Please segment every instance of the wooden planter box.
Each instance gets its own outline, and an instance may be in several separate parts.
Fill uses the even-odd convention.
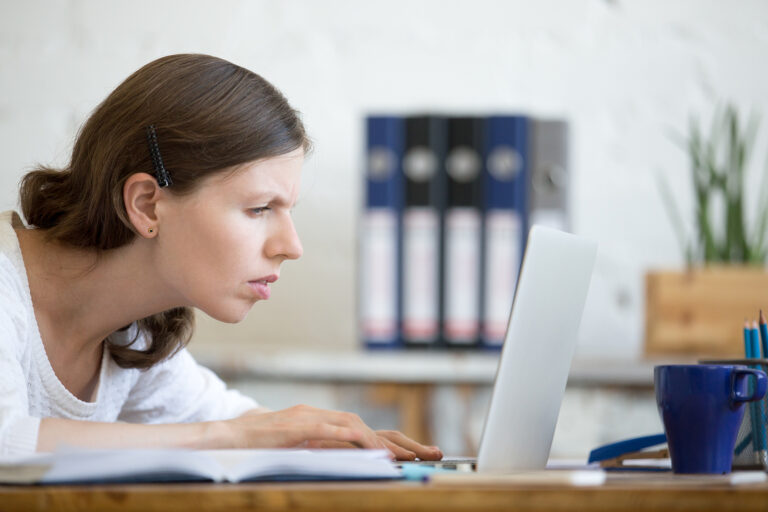
[[[651,271],[646,276],[646,324],[645,353],[649,356],[667,356],[672,355],[689,356],[744,357],[743,328],[745,319],[756,320],[761,307],[768,316],[768,273],[762,267],[732,266],[709,266],[682,271]]]

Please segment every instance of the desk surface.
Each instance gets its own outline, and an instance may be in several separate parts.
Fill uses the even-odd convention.
[[[281,511],[388,511],[393,510],[438,511],[470,510],[475,511],[565,511],[578,510],[601,511],[735,511],[768,510],[768,483],[733,486],[717,480],[707,483],[678,480],[672,477],[667,481],[645,481],[641,478],[610,478],[605,485],[594,487],[576,487],[564,485],[481,484],[455,485],[425,484],[410,482],[355,483],[185,484],[17,487],[0,485],[0,508],[4,511],[64,510],[103,511],[217,511],[256,510],[268,512]]]

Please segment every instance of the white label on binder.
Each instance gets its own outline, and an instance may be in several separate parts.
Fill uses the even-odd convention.
[[[452,208],[446,211],[445,224],[445,263],[444,284],[445,288],[444,305],[444,334],[447,342],[458,344],[474,343],[479,333],[480,276],[481,218],[479,210],[472,208]]]
[[[392,342],[397,335],[397,221],[395,212],[388,208],[367,209],[364,220],[362,256],[362,276],[363,332],[367,342]]]
[[[438,279],[439,247],[439,219],[435,209],[427,207],[419,208],[413,207],[405,210],[403,220],[403,334],[406,341],[428,343],[436,341],[438,333],[438,309],[439,283]]]
[[[509,210],[490,210],[486,216],[485,291],[483,339],[486,343],[492,345],[499,345],[503,343],[514,296],[521,255],[522,225],[520,217],[516,212]]]

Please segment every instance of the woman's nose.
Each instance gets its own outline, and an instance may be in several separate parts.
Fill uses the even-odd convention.
[[[266,250],[268,257],[282,257],[286,259],[298,259],[303,253],[303,248],[292,219],[288,215],[285,221],[280,224],[267,242]]]

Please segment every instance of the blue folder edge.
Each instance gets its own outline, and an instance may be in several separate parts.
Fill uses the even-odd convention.
[[[665,433],[657,434],[628,439],[604,445],[594,449],[589,453],[588,463],[599,462],[609,459],[615,458],[625,454],[642,450],[667,443]],[[603,468],[607,470],[631,471],[633,470],[648,471],[669,471],[669,468],[650,468],[646,467],[638,468],[628,466],[620,468]]]

